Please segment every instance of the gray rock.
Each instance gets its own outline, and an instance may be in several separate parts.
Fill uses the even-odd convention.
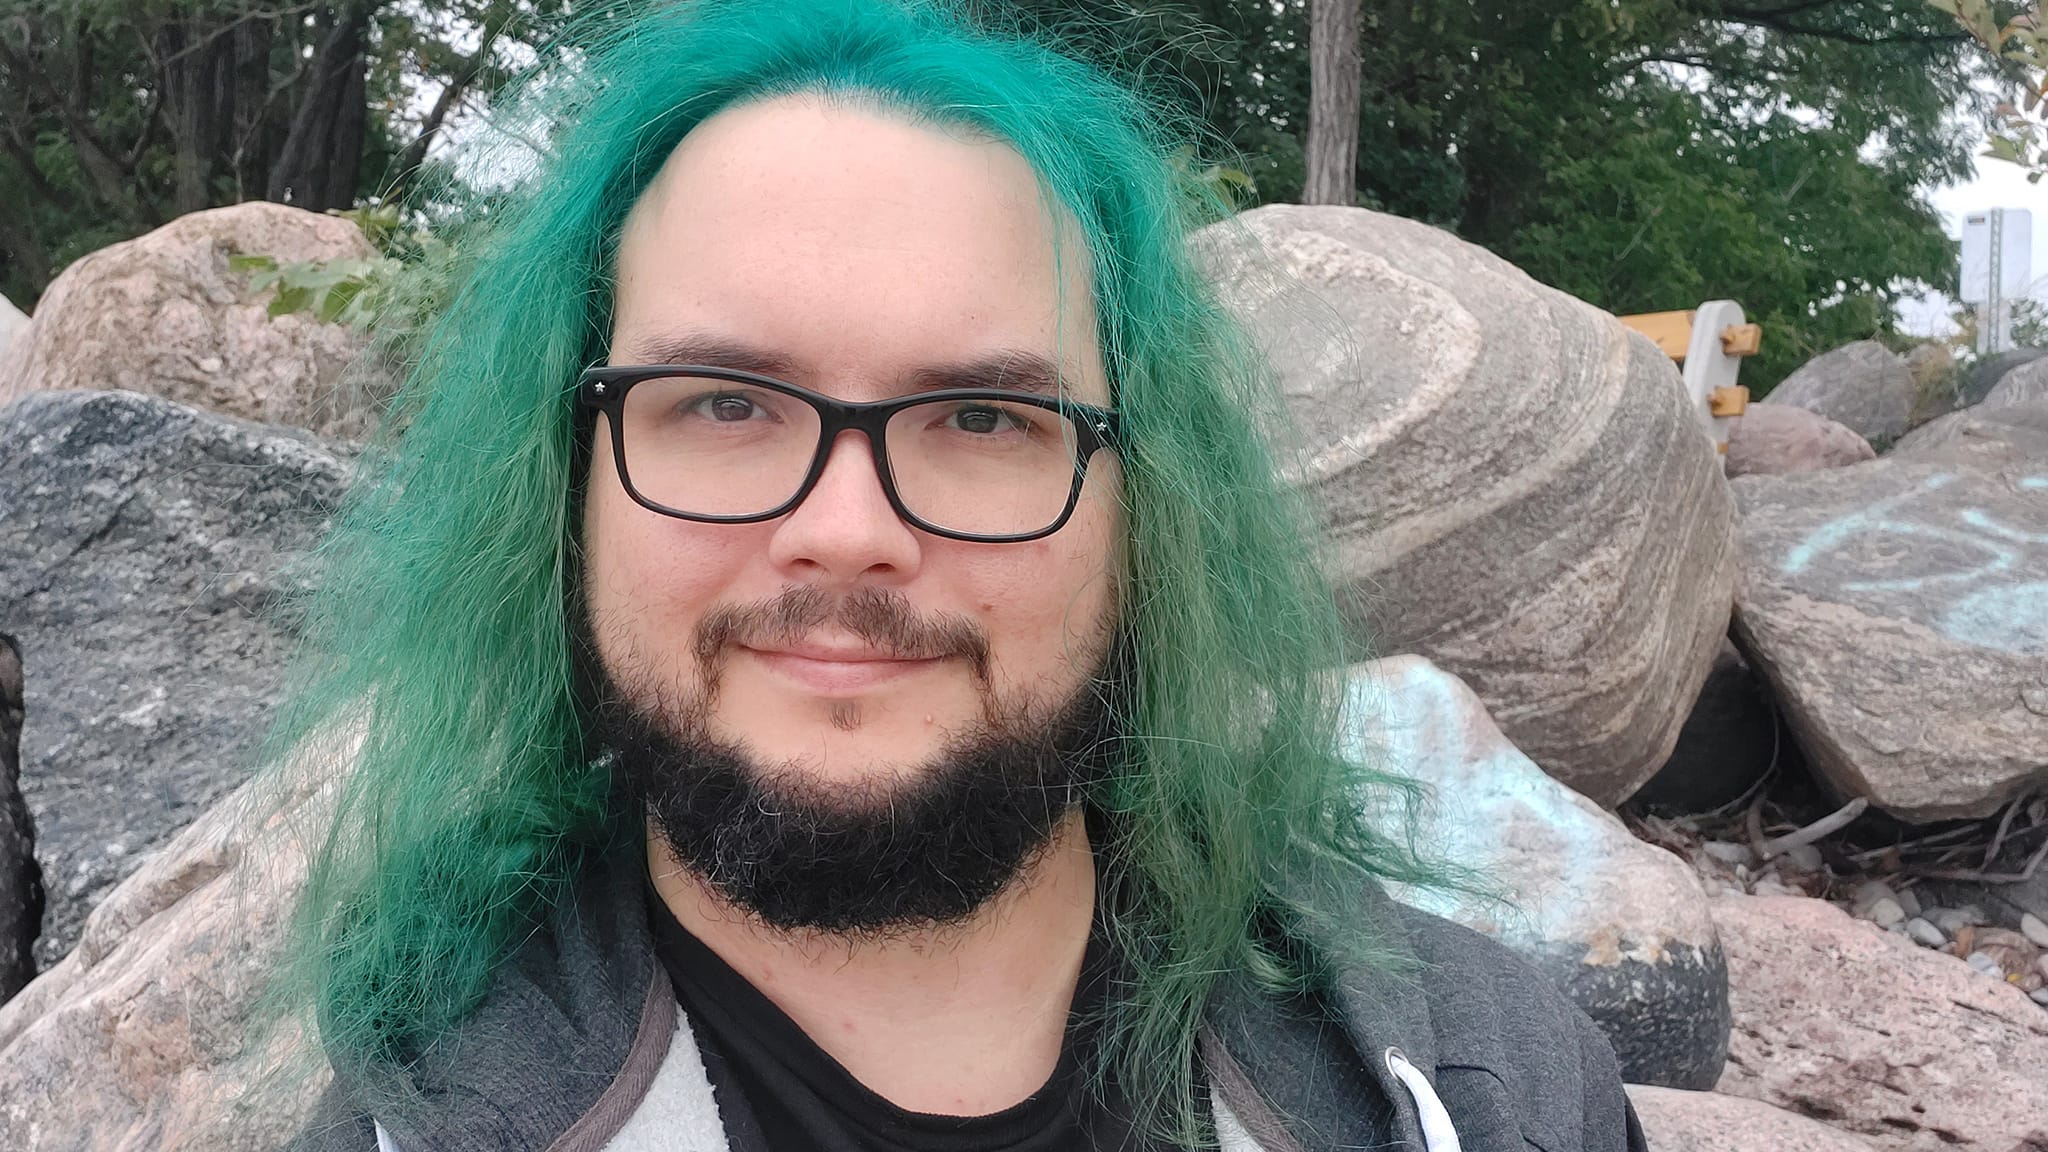
[[[1817,413],[1844,426],[1870,442],[1888,443],[1905,433],[1914,407],[1915,382],[1912,373],[1901,358],[1873,340],[1854,342],[1810,360],[1772,389],[1761,403],[1765,405],[1789,405]]]
[[[1893,446],[1888,455],[1896,457],[1911,457],[1959,444],[1981,446],[1988,443],[2009,449],[2017,445],[2035,458],[2048,457],[2048,402],[1987,407],[1979,406],[1946,415],[1910,432]]]
[[[1347,751],[1426,783],[1435,799],[1420,812],[1419,843],[1497,886],[1506,903],[1443,891],[1398,890],[1397,898],[1493,935],[1543,968],[1605,1032],[1629,1081],[1692,1088],[1712,1086],[1725,1059],[1729,1016],[1725,964],[1703,892],[1691,869],[1675,856],[1636,839],[1616,817],[1548,776],[1504,738],[1470,688],[1422,658],[1399,657],[1353,668],[1349,687]]]
[[[1789,476],[1743,478],[1733,483],[1742,517],[1743,561],[1735,634],[1748,657],[1769,682],[1809,763],[1839,794],[1862,796],[1909,822],[1989,815],[2013,795],[2048,782],[2048,456],[2034,456],[2030,442],[1987,432],[1845,469]]]
[[[2036,947],[2048,950],[2048,923],[2031,913],[2023,913],[2019,922],[2019,931]]]
[[[307,435],[222,417],[130,392],[36,393],[0,412],[0,623],[19,638],[30,676],[22,741],[23,791],[35,816],[49,907],[37,953],[45,967],[69,950],[91,905],[154,848],[242,781],[269,716],[290,637],[271,606],[302,578],[286,563],[314,545],[347,480],[348,460],[340,448]]]
[[[2048,986],[2036,989],[2029,994],[2031,1000],[2037,1004],[2048,1008]]]
[[[2013,349],[1978,360],[1962,373],[1958,387],[1958,405],[1967,408],[1981,404],[2002,381],[2015,371],[2048,356],[2048,349],[2030,347]]]
[[[34,824],[19,788],[19,739],[23,718],[24,672],[15,638],[0,632],[0,1003],[4,1003],[31,980],[37,970],[32,947],[40,929],[44,902],[40,868],[35,856]]]
[[[1320,500],[1350,633],[1360,655],[1423,654],[1472,685],[1514,743],[1555,776],[1606,805],[1625,799],[1668,758],[1724,633],[1733,565],[1733,523],[1718,459],[1669,359],[1608,315],[1539,283],[1483,249],[1423,224],[1361,209],[1268,205],[1202,231],[1195,251],[1271,360],[1292,415],[1282,464]]]
[[[1985,975],[2002,978],[2003,972],[1998,963],[1992,956],[1980,951],[1973,951],[1965,959],[1967,964],[1974,970]]]
[[[1947,943],[1947,936],[1937,927],[1925,919],[1917,916],[1908,920],[1905,924],[1906,933],[1917,943],[1928,948],[1937,949]]]
[[[1970,905],[1958,908],[1942,907],[1925,910],[1924,917],[1951,938],[1964,927],[1979,927],[1989,922],[1982,909]]]
[[[1794,845],[1775,858],[1783,869],[1802,874],[1812,874],[1820,872],[1824,866],[1824,857],[1816,846],[1810,844]],[[1903,899],[1894,898],[1893,903],[1904,910],[1905,906]]]
[[[1922,905],[1916,893],[1910,888],[1904,888],[1896,891],[1895,896],[1900,905],[1910,918],[1922,915]]]
[[[1724,640],[1672,753],[1655,775],[1630,800],[1641,810],[1671,814],[1699,813],[1711,810],[1742,795],[1769,770],[1774,760],[1789,749],[1781,747],[1776,712],[1766,687],[1731,642]]]
[[[1876,458],[1876,452],[1862,435],[1818,413],[1788,404],[1757,403],[1732,421],[1725,463],[1728,477],[1757,474],[1789,474],[1844,466]]]
[[[2031,361],[2006,373],[1988,393],[1977,407],[1981,411],[1993,411],[2003,408],[2048,403],[2048,357]]]

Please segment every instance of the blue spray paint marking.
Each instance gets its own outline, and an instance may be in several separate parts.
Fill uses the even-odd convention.
[[[1958,478],[1952,474],[1937,474],[1914,488],[1823,524],[1788,552],[1779,567],[1789,577],[1809,571],[1820,557],[1862,540],[1888,536],[1941,543],[1983,555],[1981,563],[1913,576],[1841,580],[1833,590],[1848,593],[1917,592],[1956,586],[1955,598],[1933,624],[1954,641],[1997,651],[2029,654],[2048,651],[2048,583],[1988,584],[1994,578],[2048,571],[2048,561],[2029,554],[2048,545],[2048,534],[2016,527],[1977,507],[1957,511],[1953,526],[1905,519],[1896,514],[1906,503],[1948,486]],[[2029,476],[2018,480],[2018,488],[2029,492],[2048,491],[2048,476]]]
[[[1989,649],[2020,654],[2048,653],[2048,583],[2034,582],[1975,590],[1967,594],[1949,609],[1940,623],[1942,630],[1953,639]]]

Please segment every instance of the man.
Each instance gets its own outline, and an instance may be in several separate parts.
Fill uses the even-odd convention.
[[[1237,1148],[1618,1149],[1642,1146],[1605,1042],[1558,994],[1491,943],[1388,903],[1375,880],[1431,878],[1359,815],[1383,779],[1331,755],[1338,634],[1303,512],[1279,486],[1258,433],[1270,388],[1188,263],[1183,241],[1201,200],[1178,182],[1170,142],[1131,96],[1088,67],[921,2],[717,0],[658,9],[600,39],[561,83],[562,125],[529,192],[498,216],[338,534],[308,632],[320,662],[281,731],[291,741],[343,723],[365,732],[334,832],[313,863],[294,973],[314,999],[335,1079],[304,1148],[761,1150]]]

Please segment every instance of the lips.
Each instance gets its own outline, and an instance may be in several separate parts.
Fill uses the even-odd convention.
[[[904,659],[892,651],[856,644],[839,645],[813,642],[774,648],[741,647],[741,651],[773,674],[817,695],[838,696],[858,694],[941,664],[941,658]]]

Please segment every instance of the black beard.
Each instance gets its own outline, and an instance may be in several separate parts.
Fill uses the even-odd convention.
[[[989,721],[952,741],[933,759],[899,774],[882,767],[871,782],[853,785],[817,782],[801,765],[762,766],[740,743],[720,740],[706,732],[699,707],[667,708],[639,703],[615,684],[590,644],[583,674],[590,678],[589,734],[611,759],[613,778],[652,822],[678,861],[730,902],[774,929],[869,937],[964,921],[1018,878],[1048,845],[1062,821],[1112,769],[1114,759],[1112,681],[1091,679],[1054,715],[1003,723]]]

